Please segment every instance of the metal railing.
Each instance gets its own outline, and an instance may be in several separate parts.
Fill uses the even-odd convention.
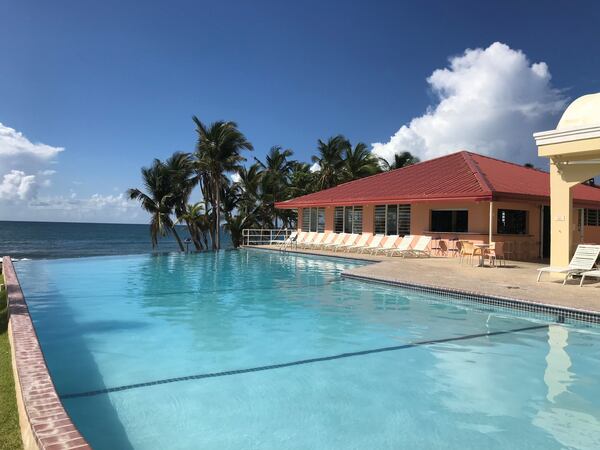
[[[242,245],[267,245],[276,244],[280,241],[282,243],[289,237],[293,230],[289,229],[242,229]]]

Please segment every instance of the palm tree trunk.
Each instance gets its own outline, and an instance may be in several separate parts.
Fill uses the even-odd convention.
[[[220,250],[220,196],[219,177],[215,181],[215,204],[214,208],[215,216],[215,237],[214,246],[216,250]]]
[[[172,230],[173,234],[175,237],[179,246],[181,251],[184,252],[185,250],[182,242],[176,230],[176,227],[174,226],[173,225]]]
[[[196,231],[190,222],[186,221],[186,224],[191,238],[194,244],[196,250],[199,251],[201,250],[201,243],[199,242],[198,237]]]

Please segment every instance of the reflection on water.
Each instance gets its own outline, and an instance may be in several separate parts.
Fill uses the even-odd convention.
[[[555,325],[548,328],[548,353],[546,359],[547,366],[544,375],[544,382],[547,387],[547,400],[533,419],[532,423],[546,431],[562,444],[570,448],[583,450],[600,448],[600,419],[597,414],[599,398],[582,398],[568,389],[576,378],[575,374],[571,371],[572,363],[567,350],[568,346],[569,330],[566,326]]]

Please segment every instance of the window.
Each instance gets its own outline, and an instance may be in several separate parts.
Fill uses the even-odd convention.
[[[325,209],[323,208],[318,208],[317,213],[317,231],[321,233],[325,232]]]
[[[317,231],[317,208],[311,208],[310,211],[310,231],[312,232]]]
[[[352,233],[353,216],[352,211],[352,207],[345,207],[344,210],[344,232],[347,233]]]
[[[353,224],[352,233],[357,234],[362,234],[363,216],[362,206],[357,206],[353,207]]]
[[[302,231],[319,232],[324,232],[325,228],[325,208],[302,208]]]
[[[468,232],[468,210],[431,210],[431,231],[438,232]]]
[[[394,235],[405,235],[410,234],[410,230],[411,210],[410,205],[375,205],[374,224],[374,228],[375,234]]]
[[[301,227],[302,231],[306,231],[305,232],[310,230],[310,209],[308,208],[303,208],[302,211],[302,223]]]
[[[334,231],[337,233],[362,234],[363,210],[362,206],[350,206],[348,207],[336,207],[334,211]]]
[[[334,231],[337,233],[342,233],[344,230],[344,208],[342,207],[335,207],[334,214]]]
[[[600,226],[600,210],[592,209],[585,209],[584,216],[584,224],[587,226]]]
[[[402,236],[410,234],[411,222],[411,205],[398,205],[398,234]]]
[[[497,220],[497,234],[527,234],[527,211],[520,210],[498,209]]]

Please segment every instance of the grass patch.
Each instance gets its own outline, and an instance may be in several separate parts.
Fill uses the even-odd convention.
[[[22,449],[22,444],[19,425],[18,412],[16,402],[15,388],[12,369],[11,352],[7,330],[8,318],[8,314],[6,290],[0,291],[0,450],[11,450]],[[0,273],[0,284],[4,283],[2,275]]]

